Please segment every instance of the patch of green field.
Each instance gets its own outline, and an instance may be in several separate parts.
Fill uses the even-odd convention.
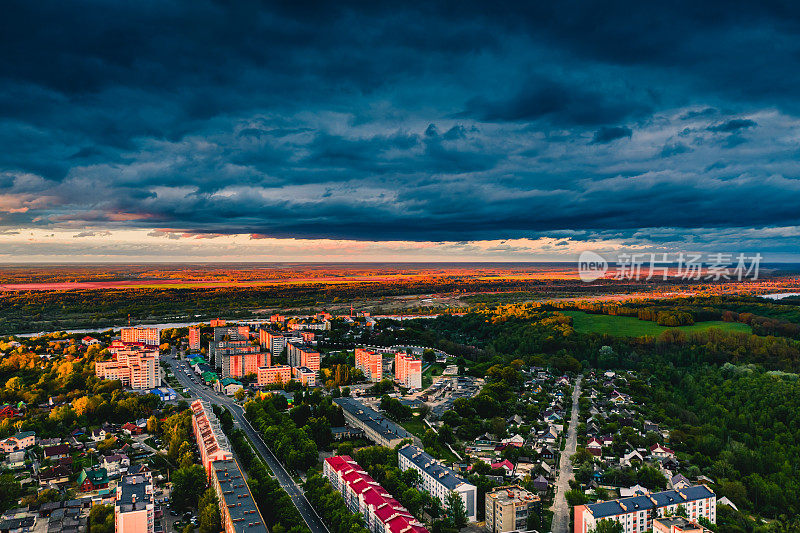
[[[706,330],[715,327],[726,331],[752,333],[749,325],[740,323],[716,321],[699,322],[689,326],[670,327],[662,326],[650,321],[644,321],[633,317],[602,315],[569,310],[562,313],[573,318],[573,326],[579,333],[596,333],[627,337],[656,336],[667,330],[676,329],[687,333]]]
[[[415,414],[412,420],[400,423],[404,428],[411,433],[419,437],[423,437],[428,427],[422,420],[419,415]]]

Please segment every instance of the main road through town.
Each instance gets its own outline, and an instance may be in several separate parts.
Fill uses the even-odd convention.
[[[569,481],[574,478],[574,474],[570,457],[576,452],[579,403],[582,376],[578,376],[573,391],[571,417],[567,432],[565,449],[561,452],[556,487],[555,499],[552,508],[554,514],[551,529],[552,533],[569,533],[569,508],[564,494],[569,490]]]
[[[229,409],[243,431],[244,431],[258,453],[274,474],[279,483],[289,496],[312,533],[329,533],[327,528],[306,498],[303,492],[299,487],[263,440],[260,435],[251,425],[244,415],[244,409],[230,398],[222,394],[218,394],[199,383],[194,383],[185,372],[179,368],[180,362],[171,357],[167,356],[162,358],[170,367],[173,374],[184,388],[188,389],[193,397],[203,399],[211,403],[223,406]],[[288,529],[294,524],[285,524]]]

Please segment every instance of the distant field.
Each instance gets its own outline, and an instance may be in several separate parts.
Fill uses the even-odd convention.
[[[659,325],[653,322],[640,320],[632,317],[602,315],[598,314],[591,314],[580,311],[562,311],[573,318],[573,325],[576,331],[583,333],[596,333],[630,337],[647,336],[656,336],[667,330],[675,329],[687,332],[700,331],[715,327],[728,331],[752,333],[751,327],[745,324],[719,321],[700,322],[690,326],[668,327]]]

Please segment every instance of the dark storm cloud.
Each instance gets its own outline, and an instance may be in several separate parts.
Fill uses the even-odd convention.
[[[708,131],[730,133],[744,129],[756,127],[758,125],[755,121],[747,119],[733,119],[708,127]]]
[[[601,128],[595,132],[592,142],[596,144],[603,144],[624,138],[631,138],[633,132],[630,128],[622,126],[618,126],[614,127],[605,127]]]
[[[91,237],[90,225],[110,228],[143,227],[164,238],[232,233],[274,236],[457,241],[543,235],[558,231],[620,232],[635,239],[635,228],[755,227],[799,224],[796,152],[800,44],[798,7],[793,4],[676,2],[657,7],[634,2],[520,3],[429,3],[416,6],[393,3],[199,2],[6,2],[0,28],[0,174],[0,226],[10,231],[21,226],[69,227]]]

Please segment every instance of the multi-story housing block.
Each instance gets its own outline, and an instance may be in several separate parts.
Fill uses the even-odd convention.
[[[189,336],[188,334],[189,342],[189,348],[191,352],[199,352],[201,349],[201,341],[200,330],[199,326],[194,326],[189,328]]]
[[[362,348],[355,348],[355,366],[364,373],[365,378],[370,381],[376,383],[381,381],[383,376],[383,358],[382,354],[376,351]]]
[[[395,369],[395,380],[404,387],[418,389],[422,389],[422,361],[418,358],[406,353],[398,352],[395,356],[394,371]]]
[[[351,397],[343,397],[332,400],[342,408],[344,418],[348,425],[363,430],[366,437],[379,445],[393,448],[406,439],[413,439],[412,435],[403,428],[381,414]]]
[[[531,493],[517,485],[495,487],[485,495],[485,528],[492,533],[506,533],[512,531],[527,531],[528,516],[540,502],[540,497]]]
[[[215,461],[232,459],[233,455],[227,438],[224,434],[217,418],[214,414],[210,404],[203,400],[196,400],[191,405],[193,430],[200,453],[202,464],[208,476],[211,477],[211,464]]]
[[[651,531],[654,526],[653,521],[657,518],[676,514],[680,506],[685,510],[688,518],[692,520],[707,519],[712,523],[716,523],[716,494],[704,485],[694,485],[680,489],[640,495],[608,501],[602,501],[574,507],[574,533],[587,533],[597,527],[597,523],[602,520],[612,520],[621,523],[624,533],[641,533]]]
[[[306,367],[301,366],[301,367],[292,367],[293,378],[297,381],[304,386],[312,387],[316,386],[316,374],[317,373]]]
[[[278,383],[286,384],[292,379],[292,367],[285,365],[275,365],[273,366],[262,366],[257,370],[258,385],[268,385]]]
[[[306,367],[317,373],[320,367],[320,354],[313,348],[307,345],[290,341],[287,345],[287,360],[290,367]]]
[[[154,533],[155,510],[152,479],[148,474],[124,475],[116,487],[115,515],[115,533]]]
[[[160,332],[159,328],[151,327],[129,327],[121,329],[121,341],[124,343],[141,343],[151,347],[156,347],[160,345]]]
[[[277,356],[281,354],[286,345],[286,339],[284,335],[278,332],[263,328],[259,330],[259,340],[262,350],[270,351],[273,356]]]
[[[463,478],[450,469],[440,463],[430,455],[414,445],[408,444],[399,450],[398,457],[399,468],[403,471],[413,469],[419,472],[421,477],[421,484],[419,488],[426,490],[440,501],[445,509],[447,496],[452,492],[458,493],[464,502],[467,516],[470,521],[476,521],[477,487],[469,483]]]
[[[372,533],[428,533],[428,530],[379,484],[361,469],[359,465],[348,456],[335,456],[327,458],[323,461],[323,473],[337,491],[341,493],[348,508],[351,512],[361,514],[364,518],[366,528]]]
[[[224,533],[268,533],[268,530],[237,462],[233,459],[213,461],[211,465],[210,483],[218,497],[222,525]]]
[[[123,385],[137,390],[158,388],[161,384],[160,356],[158,348],[152,348],[143,343],[114,341],[109,348],[115,360],[95,363],[95,371],[97,376],[102,379],[120,380]]]

